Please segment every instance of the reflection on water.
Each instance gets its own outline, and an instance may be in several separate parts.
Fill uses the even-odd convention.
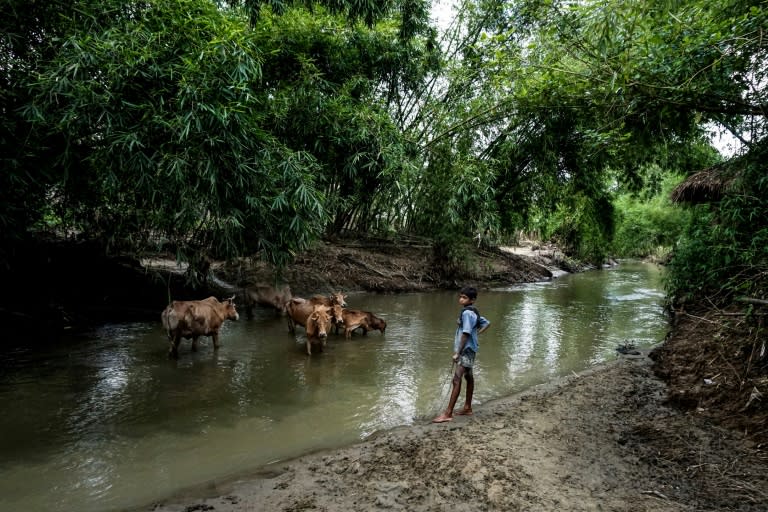
[[[308,357],[303,350],[303,331],[289,335],[284,319],[261,309],[254,319],[224,324],[221,350],[213,352],[210,340],[201,341],[198,353],[191,353],[189,341],[182,342],[179,361],[167,360],[167,340],[158,322],[108,326],[87,337],[69,340],[54,347],[10,347],[0,357],[0,405],[5,413],[0,418],[0,506],[3,510],[100,511],[140,506],[184,488],[320,448],[331,447],[359,440],[378,430],[423,421],[446,405],[450,377],[453,336],[459,307],[455,291],[397,295],[353,294],[347,299],[351,307],[373,311],[388,320],[387,333],[355,334],[351,340],[332,335],[324,352]],[[666,329],[658,269],[650,265],[624,264],[620,268],[561,277],[553,281],[481,292],[476,306],[493,324],[481,337],[476,369],[476,405],[616,356],[614,348],[628,340],[644,347],[662,341]]]

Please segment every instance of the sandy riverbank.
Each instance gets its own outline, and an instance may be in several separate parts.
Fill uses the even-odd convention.
[[[625,357],[510,397],[478,405],[474,417],[457,417],[453,422],[439,425],[426,422],[380,433],[361,443],[338,450],[322,452],[279,463],[231,481],[214,482],[139,509],[158,512],[229,511],[338,511],[381,510],[408,511],[476,510],[575,511],[763,511],[768,509],[768,464],[763,450],[739,437],[738,433],[717,427],[704,418],[672,408],[665,404],[666,387],[652,372],[652,362],[646,355]]]

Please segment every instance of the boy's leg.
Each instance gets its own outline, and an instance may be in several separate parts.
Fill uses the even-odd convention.
[[[452,421],[453,417],[453,410],[454,408],[461,390],[461,381],[466,369],[458,364],[452,380],[452,389],[448,406],[442,414],[432,420],[432,422],[437,423]]]
[[[463,408],[459,411],[454,414],[458,415],[473,415],[472,406],[472,399],[474,387],[474,377],[470,368],[465,374],[465,378],[467,382],[465,397],[465,403]]]

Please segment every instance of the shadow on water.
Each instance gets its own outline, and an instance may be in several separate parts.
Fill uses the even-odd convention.
[[[445,406],[450,381],[452,342],[459,308],[455,291],[396,295],[350,294],[350,307],[372,311],[388,320],[386,333],[353,334],[352,340],[332,334],[323,352],[306,356],[303,329],[290,335],[285,318],[269,310],[257,310],[254,318],[224,324],[221,349],[215,352],[207,339],[194,354],[188,341],[182,342],[178,361],[167,359],[168,343],[159,321],[112,325],[54,346],[11,349],[0,358],[0,404],[6,413],[0,419],[0,506],[7,510],[100,511],[141,505],[201,482],[246,471],[307,452],[357,441],[380,430],[421,421]],[[476,405],[615,357],[615,348],[628,339],[643,347],[662,341],[666,330],[659,270],[649,265],[625,264],[616,269],[564,276],[548,283],[538,283],[481,292],[476,306],[494,324],[481,338],[476,370]]]

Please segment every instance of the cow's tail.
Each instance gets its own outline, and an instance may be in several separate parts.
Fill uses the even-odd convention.
[[[169,269],[168,276],[168,278],[166,282],[167,294],[167,299],[169,304],[172,304],[171,291],[171,285],[172,273]]]
[[[161,317],[163,326],[168,334],[169,339],[173,338],[173,333],[177,328],[179,324],[179,319],[176,310],[171,303],[163,312]]]

